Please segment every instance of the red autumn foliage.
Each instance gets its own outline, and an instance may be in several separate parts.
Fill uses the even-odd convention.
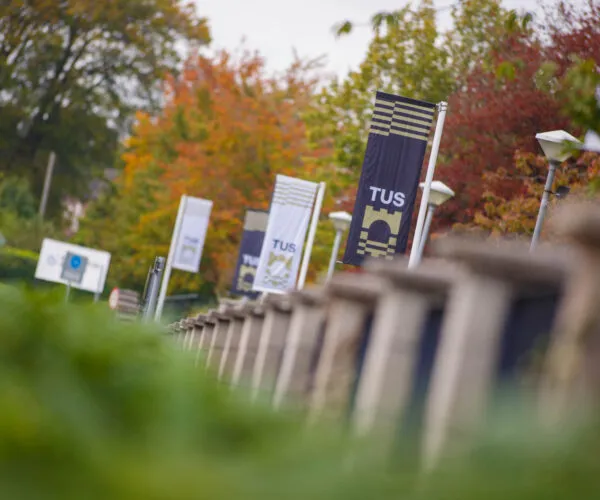
[[[464,87],[450,97],[448,111],[436,177],[451,186],[457,194],[455,198],[441,207],[436,215],[433,230],[446,229],[457,223],[473,223],[475,216],[483,211],[487,192],[505,200],[527,194],[527,188],[523,174],[514,165],[515,151],[523,153],[540,153],[535,137],[536,133],[549,130],[566,129],[575,136],[583,132],[573,126],[563,110],[563,104],[552,86],[545,88],[537,77],[539,71],[550,63],[554,66],[554,78],[559,80],[576,57],[584,59],[591,58],[600,63],[600,6],[592,0],[586,9],[581,10],[564,3],[547,15],[546,38],[528,33],[516,32],[493,50],[491,67],[477,67],[467,78]],[[503,176],[485,175],[499,171],[505,172]]]

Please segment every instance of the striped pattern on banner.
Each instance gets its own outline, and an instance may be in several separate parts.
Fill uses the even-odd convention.
[[[388,100],[387,96],[379,94],[375,101],[375,105],[370,128],[370,133],[386,136],[392,134],[427,142],[435,113],[435,109],[417,104],[406,98],[396,97],[396,100]]]
[[[272,203],[287,206],[295,206],[303,208],[312,208],[316,191],[315,184],[307,182],[305,186],[297,179],[291,178],[284,176],[278,176],[273,195]]]

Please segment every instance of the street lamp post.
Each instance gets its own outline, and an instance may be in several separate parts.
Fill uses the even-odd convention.
[[[419,242],[413,242],[413,245],[418,245],[417,250],[416,261],[417,265],[420,262],[428,236],[435,209],[450,199],[455,195],[454,191],[440,181],[433,181],[431,184],[430,196],[427,208],[427,212],[421,239]],[[426,183],[420,183],[420,188],[423,189]]]
[[[539,241],[549,201],[549,195],[552,194],[552,188],[554,181],[556,170],[562,163],[572,156],[572,152],[568,147],[569,143],[574,145],[581,144],[577,139],[562,129],[548,132],[539,133],[535,136],[549,162],[549,171],[547,176],[534,231],[531,242],[530,250],[533,250]]]
[[[329,217],[333,224],[336,231],[335,239],[333,245],[327,275],[327,280],[329,280],[334,273],[335,265],[339,251],[340,246],[343,233],[349,228],[352,218],[351,214],[341,211],[343,212],[334,212],[329,214]]]

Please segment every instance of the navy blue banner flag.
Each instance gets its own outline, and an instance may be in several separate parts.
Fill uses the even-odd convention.
[[[244,231],[242,237],[237,264],[231,291],[233,294],[246,296],[254,300],[260,293],[252,290],[258,264],[262,247],[268,219],[268,211],[248,210],[247,209],[244,222]]]
[[[436,109],[434,104],[377,91],[363,165],[343,262],[347,264],[361,265],[365,257],[392,259],[394,255],[406,251],[413,209],[426,148]]]

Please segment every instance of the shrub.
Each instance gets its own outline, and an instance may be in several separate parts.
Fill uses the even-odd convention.
[[[0,247],[0,280],[5,281],[11,280],[20,281],[32,281],[34,276],[38,258],[38,254],[27,250],[22,250],[9,247]]]
[[[439,470],[429,477],[412,475],[419,458],[395,463],[379,459],[372,444],[347,442],[334,426],[307,428],[291,414],[274,413],[260,404],[249,404],[246,394],[219,386],[205,371],[194,367],[194,354],[178,351],[164,332],[154,327],[118,323],[99,305],[75,306],[63,303],[62,295],[46,294],[0,285],[0,489],[3,498],[14,500],[60,499],[163,500],[276,500],[361,500],[368,499],[455,500],[505,499],[518,500],[597,498],[600,492],[599,427],[562,427],[560,433],[545,433],[528,422],[511,406],[508,419],[500,419],[469,453],[443,462]]]

